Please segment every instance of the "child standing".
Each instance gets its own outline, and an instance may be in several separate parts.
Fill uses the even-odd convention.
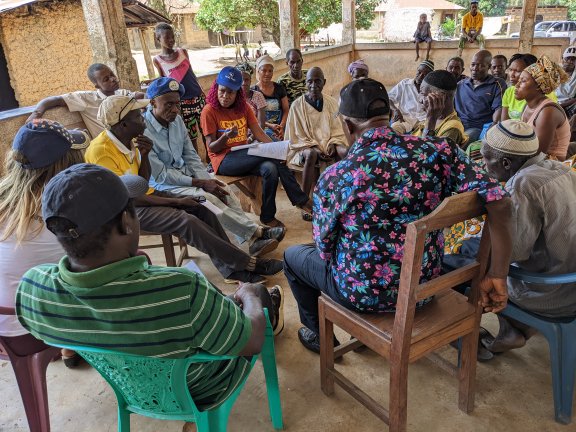
[[[243,47],[243,52],[244,50],[243,57],[245,62],[249,62],[249,51],[246,40],[244,41],[242,45]]]
[[[419,59],[419,44],[422,42],[427,42],[427,47],[426,60],[429,60],[429,56],[431,48],[432,38],[430,24],[427,20],[427,14],[421,14],[419,20],[416,30],[414,34],[414,41],[416,49],[416,61],[420,60]]]
[[[180,112],[188,131],[188,134],[197,152],[198,149],[197,140],[199,134],[200,116],[202,110],[206,102],[205,96],[191,67],[190,61],[186,50],[182,48],[174,48],[175,42],[174,30],[168,23],[159,23],[155,29],[155,38],[161,46],[162,50],[161,54],[157,55],[152,59],[161,77],[170,77],[175,79],[183,85],[185,89],[185,93],[180,102]]]

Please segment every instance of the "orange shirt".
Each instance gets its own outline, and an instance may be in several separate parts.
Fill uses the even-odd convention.
[[[202,131],[205,136],[215,134],[217,139],[224,134],[218,130],[228,130],[235,126],[238,128],[238,135],[234,138],[228,139],[225,149],[216,154],[209,149],[207,150],[215,173],[217,173],[220,165],[225,156],[229,153],[231,148],[240,145],[246,144],[248,136],[248,129],[258,126],[258,122],[252,109],[247,105],[244,115],[239,114],[232,110],[223,108],[215,109],[208,104],[204,106],[201,115],[201,127]]]

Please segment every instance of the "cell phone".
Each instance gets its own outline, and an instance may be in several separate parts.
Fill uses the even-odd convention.
[[[204,196],[197,196],[199,197],[194,197],[194,200],[199,203],[204,203],[206,201],[206,197]]]

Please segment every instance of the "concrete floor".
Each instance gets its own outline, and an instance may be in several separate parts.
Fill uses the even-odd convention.
[[[475,411],[469,416],[457,409],[457,380],[424,358],[409,367],[408,430],[453,432],[514,431],[533,432],[576,431],[576,424],[562,426],[554,422],[551,380],[547,343],[538,334],[522,349],[498,356],[491,362],[478,365]],[[296,305],[283,274],[270,279],[270,284],[282,284],[286,293],[285,310],[286,324],[284,331],[276,340],[276,352],[286,430],[314,432],[326,431],[339,432],[354,430],[369,432],[387,431],[386,425],[337,387],[334,396],[326,397],[319,388],[319,357],[303,348],[296,337],[300,326]],[[111,390],[98,373],[88,367],[68,371],[59,360],[49,366],[47,373],[52,432],[106,432],[117,430],[116,401]],[[267,402],[261,366],[257,363],[231,414],[229,431],[272,431],[267,412]],[[369,351],[361,354],[349,353],[338,367],[375,398],[386,403],[389,372],[387,362]],[[0,431],[15,432],[29,430],[10,363],[0,361]],[[281,258],[283,249],[291,245],[311,241],[310,224],[301,220],[298,211],[290,206],[283,192],[279,191],[279,218],[290,228],[280,248],[272,253],[271,257]],[[181,432],[183,423],[162,421],[133,416],[132,431],[147,432],[157,431]],[[193,249],[196,262],[213,282],[226,292],[232,292],[233,286],[225,285],[208,259]],[[496,330],[496,319],[489,314],[483,318],[483,325],[492,331]],[[439,351],[446,359],[455,360],[455,350],[447,347]],[[151,253],[155,264],[165,264],[159,248]],[[347,336],[338,333],[343,341]]]

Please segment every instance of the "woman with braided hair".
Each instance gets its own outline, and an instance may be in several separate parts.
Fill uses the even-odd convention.
[[[548,99],[546,95],[553,91],[562,83],[566,82],[568,78],[562,67],[553,62],[546,56],[542,56],[537,62],[524,69],[516,86],[515,93],[515,98],[519,100],[525,99],[527,104],[522,115],[522,121],[534,126],[539,142],[539,150],[554,159],[565,160],[570,138],[570,126],[567,118],[562,108],[556,103]]]

